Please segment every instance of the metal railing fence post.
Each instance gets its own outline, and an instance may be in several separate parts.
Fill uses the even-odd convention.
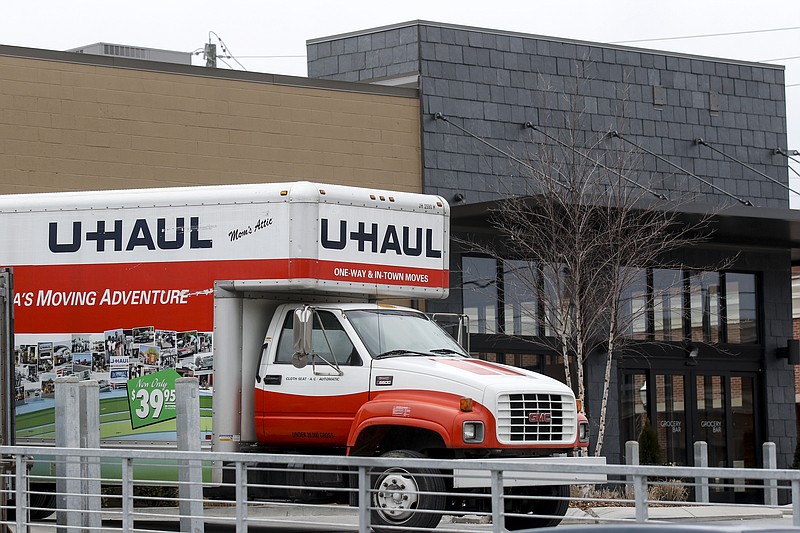
[[[694,466],[700,468],[708,468],[708,447],[706,441],[698,441],[694,443]],[[695,501],[698,503],[709,503],[709,478],[701,476],[699,477],[695,477]]]
[[[793,526],[800,527],[800,480],[792,480],[791,484],[792,486],[792,506]]]
[[[27,520],[28,494],[29,486],[27,474],[27,460],[23,454],[16,454],[15,463],[16,470],[15,475],[16,497],[15,503],[16,521],[16,531],[20,532],[27,531]]]
[[[80,456],[66,456],[57,461],[56,468],[57,479],[56,484],[57,489],[56,500],[56,520],[58,532],[77,531],[82,524],[81,473],[81,464],[82,460]],[[55,381],[55,402],[56,446],[63,448],[79,448],[81,444],[80,429],[80,424],[74,421],[80,421],[79,380],[74,376],[59,378]]]
[[[648,519],[648,496],[647,477],[643,475],[634,475],[634,489],[635,511],[635,520],[637,523],[646,522]]]
[[[235,489],[236,501],[236,531],[247,531],[246,525],[248,516],[247,512],[248,508],[247,481],[247,466],[244,462],[238,461],[235,464],[235,471],[236,485]]]
[[[370,516],[370,498],[368,468],[362,465],[358,467],[358,529],[359,533],[368,533],[371,531]]]
[[[496,533],[503,533],[505,530],[505,513],[503,482],[503,473],[499,470],[491,470],[492,524],[493,524],[492,531]]]
[[[769,469],[773,470],[777,469],[777,457],[776,444],[772,442],[765,442],[762,447],[763,451],[763,465],[764,469]],[[776,479],[764,480],[764,501],[765,505],[774,506],[778,506],[778,483]]]
[[[122,490],[122,527],[124,532],[129,532],[133,530],[134,526],[133,513],[133,469],[132,458],[126,457],[121,460]]]

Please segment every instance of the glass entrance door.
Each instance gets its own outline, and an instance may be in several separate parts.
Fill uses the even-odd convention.
[[[751,376],[731,376],[730,381],[730,406],[732,418],[732,430],[734,434],[732,450],[732,461],[730,466],[738,468],[749,468],[758,466],[756,453],[758,440],[757,436],[755,414],[755,378]]]
[[[708,448],[708,464],[712,467],[756,467],[759,459],[756,415],[754,407],[755,397],[755,378],[750,375],[738,375],[733,373],[726,375],[695,375],[695,388],[696,414],[694,426],[694,441],[706,441]],[[711,500],[737,502],[753,502],[760,501],[761,491],[755,488],[745,488],[740,485],[756,485],[755,481],[736,480],[737,487],[712,487],[710,493]]]
[[[722,376],[696,375],[695,380],[695,419],[693,437],[693,441],[706,441],[708,449],[708,467],[723,467],[728,466],[727,442],[726,438],[728,426],[726,422],[726,409],[728,402],[725,385],[727,380]]]
[[[647,370],[624,373],[621,382],[621,427],[623,439],[645,441],[641,436],[647,420],[657,434],[658,445],[655,453],[649,453],[649,457],[658,457],[661,464],[682,465],[694,465],[694,442],[706,441],[708,449],[708,465],[712,467],[756,467],[760,465],[760,441],[758,415],[755,405],[757,380],[754,373],[704,373],[691,368],[682,373],[659,373]],[[754,489],[716,487],[710,493],[712,500],[744,502],[757,500],[760,493]]]
[[[655,375],[656,393],[655,413],[656,427],[660,443],[663,443],[663,453],[666,464],[675,465],[688,465],[686,434],[687,430],[686,395],[685,378],[683,375],[667,374]]]

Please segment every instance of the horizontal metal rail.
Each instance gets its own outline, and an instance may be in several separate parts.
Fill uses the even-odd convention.
[[[547,462],[469,459],[433,459],[394,457],[352,457],[332,456],[110,448],[90,449],[31,446],[0,446],[0,482],[12,506],[5,508],[16,515],[3,523],[15,526],[17,531],[26,531],[31,522],[29,514],[46,510],[42,503],[48,494],[42,487],[55,486],[56,476],[37,472],[32,466],[70,464],[99,460],[119,464],[119,478],[88,478],[80,469],[68,469],[59,481],[68,488],[56,494],[56,502],[71,502],[58,510],[60,519],[80,512],[83,516],[102,515],[104,532],[116,526],[122,531],[138,531],[142,519],[222,521],[244,531],[247,524],[286,524],[311,515],[320,526],[341,525],[343,516],[359,531],[370,531],[372,519],[391,494],[373,483],[377,473],[386,471],[415,472],[432,480],[439,477],[443,482],[429,482],[406,494],[413,499],[464,497],[464,491],[453,487],[454,471],[486,480],[486,489],[468,493],[478,510],[422,509],[421,513],[448,515],[447,531],[504,531],[507,523],[554,517],[548,511],[537,514],[536,502],[570,501],[567,520],[591,522],[651,521],[673,509],[701,509],[721,506],[703,501],[693,501],[693,492],[734,490],[761,493],[782,490],[783,501],[791,501],[792,524],[800,527],[800,470],[586,464],[568,457]],[[204,464],[228,475],[213,482],[202,482],[205,489],[229,489],[216,500],[192,497],[191,514],[180,511],[180,497],[146,493],[165,484],[142,473],[155,468],[198,468]],[[566,478],[609,480],[573,487],[571,495],[516,491],[508,484],[517,478],[536,478],[542,485],[564,485]],[[313,496],[338,495],[339,504],[298,503],[290,500],[268,502],[253,495],[274,490]],[[329,487],[297,482],[290,474],[300,471],[312,478],[338,473],[353,479],[350,484]],[[256,482],[248,479],[248,473],[275,473],[278,481]],[[80,487],[82,481],[91,481],[105,490],[84,492]],[[88,499],[104,499],[102,511],[91,510]],[[68,520],[67,524],[89,532],[97,527]],[[410,527],[382,527],[382,531],[430,530]],[[600,515],[597,510],[612,507],[627,511]],[[784,509],[777,506],[751,506],[755,508]],[[730,505],[730,509],[743,509],[742,504]],[[168,507],[144,507],[164,503]],[[187,483],[173,482],[173,488]],[[430,487],[447,487],[444,491]]]

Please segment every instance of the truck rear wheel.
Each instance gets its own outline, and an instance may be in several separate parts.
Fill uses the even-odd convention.
[[[422,468],[408,469],[400,467],[392,467],[384,469],[374,469],[370,476],[372,491],[370,499],[372,505],[371,522],[375,532],[396,531],[384,529],[380,526],[419,528],[436,528],[442,516],[440,512],[419,512],[420,510],[431,511],[443,511],[446,504],[444,481],[438,470]],[[385,453],[381,457],[420,458],[424,455],[410,450],[397,450]]]
[[[548,515],[546,516],[505,516],[505,528],[510,531],[532,528],[553,527],[558,525],[568,510],[569,504],[570,487],[566,485],[556,485],[552,486],[532,487],[518,487],[507,489],[506,494],[510,496],[537,496],[533,499],[521,498],[506,498],[505,512],[523,515]]]
[[[48,518],[55,512],[56,502],[55,487],[52,485],[44,485],[32,484],[30,490],[28,503],[30,520],[36,521]],[[9,500],[6,518],[11,521],[16,520],[16,500]]]

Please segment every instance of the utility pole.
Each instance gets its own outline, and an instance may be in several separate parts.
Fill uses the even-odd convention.
[[[204,53],[206,60],[206,67],[216,68],[217,64],[216,45],[211,43],[206,43],[204,49]]]

